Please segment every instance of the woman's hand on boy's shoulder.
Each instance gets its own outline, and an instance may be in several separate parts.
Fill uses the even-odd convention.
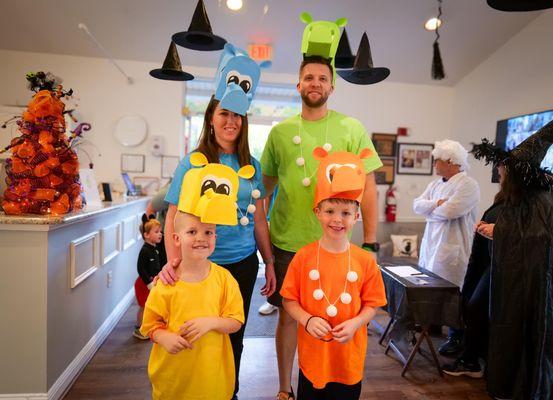
[[[159,280],[165,285],[173,285],[177,282],[179,278],[176,272],[176,268],[180,265],[180,258],[176,258],[169,262],[169,261],[165,264],[160,272],[154,279],[154,286]]]
[[[187,340],[183,337],[175,333],[170,332],[165,330],[157,330],[154,338],[155,342],[162,346],[168,353],[172,354],[176,354],[181,351],[185,349],[192,349],[192,344]]]

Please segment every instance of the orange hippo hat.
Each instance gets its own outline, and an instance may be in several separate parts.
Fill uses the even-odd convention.
[[[338,151],[330,154],[321,147],[316,147],[313,152],[314,158],[320,161],[317,172],[317,182],[315,191],[314,208],[323,200],[334,198],[353,200],[360,203],[362,198],[365,185],[366,176],[362,159],[368,158],[374,154],[369,148],[362,149],[359,155],[343,151]]]

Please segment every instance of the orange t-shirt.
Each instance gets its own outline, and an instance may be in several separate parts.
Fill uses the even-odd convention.
[[[297,301],[304,310],[313,315],[325,317],[333,328],[344,321],[357,316],[363,306],[380,307],[387,303],[381,273],[374,259],[364,250],[351,244],[351,270],[357,272],[358,278],[356,282],[347,282],[346,290],[352,297],[350,304],[343,304],[338,298],[344,290],[348,268],[348,251],[341,253],[332,253],[320,248],[319,267],[321,288],[331,303],[338,299],[335,304],[339,313],[334,317],[329,317],[326,313],[328,303],[324,298],[316,301],[312,294],[319,286],[319,280],[310,280],[309,271],[317,268],[317,255],[318,241],[299,249],[290,264],[280,292],[283,298]],[[299,367],[315,388],[324,388],[328,382],[336,382],[348,385],[356,384],[362,380],[367,343],[367,326],[357,330],[352,340],[343,344],[336,341],[325,342],[313,337],[302,327],[298,330],[298,353]]]

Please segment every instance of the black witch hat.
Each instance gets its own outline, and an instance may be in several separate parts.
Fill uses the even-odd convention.
[[[173,42],[171,42],[165,59],[163,65],[161,69],[155,69],[150,71],[150,75],[155,78],[164,80],[183,81],[193,80],[194,76],[186,72],[182,71],[182,67],[176,46]]]
[[[180,46],[194,50],[205,51],[222,50],[226,41],[226,40],[221,37],[214,35],[210,23],[203,0],[199,0],[197,5],[189,27],[187,31],[175,33],[172,37],[173,41]]]
[[[550,8],[553,8],[553,0],[487,0],[488,5],[493,8],[502,11],[514,12],[519,11],[533,11],[542,10]]]
[[[487,139],[482,139],[482,143],[477,145],[473,144],[473,148],[471,152],[476,159],[484,159],[486,164],[491,163],[495,164],[500,163],[505,164],[510,172],[517,174],[528,188],[536,188],[548,190],[553,188],[553,171],[546,170],[541,168],[541,163],[552,145],[553,145],[553,120],[511,150],[507,152],[490,143]]]
[[[347,34],[345,27],[340,38],[335,58],[335,68],[352,68],[354,64],[355,57],[352,53],[349,42]]]
[[[373,64],[369,42],[366,32],[362,36],[354,64],[353,69],[349,70],[341,70],[337,72],[342,78],[349,82],[354,84],[365,85],[377,83],[387,78],[390,73],[390,69],[383,67],[373,67]]]

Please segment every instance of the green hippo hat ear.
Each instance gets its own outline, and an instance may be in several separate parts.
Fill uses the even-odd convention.
[[[314,21],[309,13],[305,12],[300,14],[300,20],[307,25],[304,30],[302,40],[301,51],[304,58],[314,56],[319,56],[329,60],[333,71],[333,85],[335,81],[335,58],[340,38],[340,27],[345,27],[347,24],[347,18],[338,18],[335,22],[327,21]]]

